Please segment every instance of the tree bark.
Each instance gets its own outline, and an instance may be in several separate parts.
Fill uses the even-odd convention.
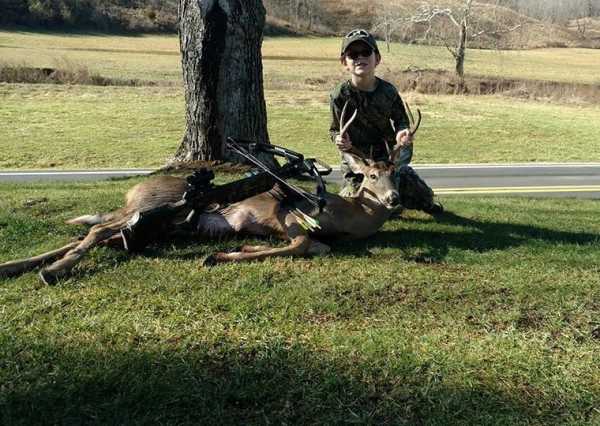
[[[458,43],[457,45],[455,59],[455,70],[457,75],[461,81],[464,80],[464,64],[466,48],[467,24],[464,18],[460,26]]]
[[[269,144],[263,85],[261,49],[265,19],[265,10],[261,0],[179,0],[179,33],[186,107],[186,129],[181,143],[173,159],[175,161],[217,160],[232,159],[225,151],[225,141],[227,137],[235,137]]]
[[[462,18],[459,24],[459,35],[455,55],[455,70],[459,80],[457,90],[462,93],[465,90],[464,79],[464,66],[467,43],[467,38],[470,22],[469,22],[472,4],[472,0],[466,0],[464,7]]]

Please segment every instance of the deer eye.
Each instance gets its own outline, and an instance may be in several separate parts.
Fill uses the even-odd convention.
[[[369,177],[374,180],[378,179],[377,178],[377,175],[375,174],[371,174]]]

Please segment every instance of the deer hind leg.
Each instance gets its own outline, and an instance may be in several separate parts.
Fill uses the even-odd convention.
[[[86,237],[73,248],[67,252],[62,258],[56,261],[46,268],[42,269],[39,274],[41,280],[47,284],[53,284],[59,279],[66,276],[75,265],[79,262],[86,252],[103,241],[111,239],[116,235],[125,224],[127,218],[122,218],[118,220],[104,224],[94,225],[90,230]]]
[[[68,244],[60,248],[29,258],[12,261],[0,264],[0,277],[12,277],[24,273],[44,264],[51,262],[64,255],[69,251],[79,245],[79,240]]]
[[[122,236],[120,232],[100,242],[100,245],[113,249],[118,250],[126,250]]]

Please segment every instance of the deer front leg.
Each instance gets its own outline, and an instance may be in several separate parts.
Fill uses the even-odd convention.
[[[328,253],[332,250],[329,246],[316,240],[311,240],[310,246],[308,249],[306,254],[311,255],[319,255]],[[264,245],[243,245],[234,251],[248,253],[265,251],[273,248],[272,246]]]
[[[248,253],[259,252],[271,249],[274,247],[267,245],[244,245],[235,250],[235,251],[239,252]]]
[[[245,246],[241,248],[241,251],[228,253],[222,252],[218,252],[211,255],[206,258],[203,264],[205,266],[212,266],[219,263],[232,262],[240,262],[244,261],[261,260],[269,257],[294,256],[305,255],[311,246],[312,241],[305,231],[290,215],[285,218],[284,230],[290,242],[286,247],[276,248],[269,246]]]
[[[262,246],[266,248],[262,251],[246,252],[236,252],[230,253],[218,252],[206,258],[204,262],[204,266],[211,266],[218,263],[250,261],[255,260],[262,260],[269,257],[296,256],[300,256],[306,254],[311,244],[311,240],[306,234],[292,239],[289,245],[279,248],[275,248],[268,246]]]
[[[238,256],[242,253],[259,253],[266,254],[271,253],[275,250],[281,250],[267,245],[243,245],[234,252],[226,253],[229,254],[237,254]],[[306,254],[312,256],[316,256],[328,253],[332,250],[328,245],[312,239],[311,238],[309,247],[305,252],[296,254],[292,253],[288,255],[299,255]],[[206,266],[211,266],[220,262],[213,257],[210,256],[205,260]],[[271,256],[283,256],[287,254],[271,254]],[[221,256],[219,253],[212,256]],[[285,247],[289,248],[290,246]]]
[[[120,226],[115,224],[103,224],[93,226],[85,238],[72,249],[67,252],[62,258],[56,261],[46,268],[42,269],[39,274],[41,280],[47,284],[53,284],[59,279],[67,275],[70,271],[90,249],[101,242],[110,238],[119,232]]]

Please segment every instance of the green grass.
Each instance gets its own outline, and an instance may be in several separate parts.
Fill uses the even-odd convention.
[[[600,222],[590,220],[598,211],[598,201],[491,198],[445,198],[446,207],[453,213],[437,222],[418,212],[388,223],[374,238],[351,244],[335,243],[333,253],[323,258],[285,259],[201,269],[200,258],[214,250],[235,246],[238,242],[175,242],[153,247],[137,257],[103,249],[95,249],[75,270],[72,278],[52,287],[40,286],[34,273],[0,281],[0,424],[62,423],[136,423],[193,424],[218,422],[222,424],[337,424],[341,423],[463,425],[599,424],[600,420],[599,324],[600,276]],[[0,185],[0,259],[4,261],[59,246],[79,231],[61,223],[70,216],[115,208],[131,181],[74,184]]]
[[[211,252],[239,245],[239,241],[176,241],[153,247],[138,256],[97,248],[74,270],[71,278],[53,287],[40,285],[34,273],[0,281],[0,424],[215,424],[342,424],[513,425],[550,424],[600,424],[600,374],[598,370],[600,327],[600,222],[595,222],[599,201],[481,197],[443,199],[450,212],[438,221],[415,211],[387,224],[374,238],[354,243],[334,243],[333,253],[323,258],[287,259],[203,269],[199,261]],[[174,151],[183,133],[183,98],[177,85],[153,87],[108,87],[0,84],[0,169],[128,167],[160,167]],[[409,101],[423,110],[424,120],[418,135],[415,162],[596,161],[600,116],[599,106],[557,105],[492,97],[451,97],[408,94]],[[326,87],[345,76],[336,61],[338,39],[267,39],[264,46],[266,91],[271,141],[337,164],[337,154],[327,138],[329,119]],[[84,67],[108,77],[178,81],[180,77],[176,36],[125,37],[0,31],[1,61],[38,66]],[[76,215],[115,209],[134,180],[90,183],[0,184],[0,262],[31,255],[60,246],[82,231],[63,222]],[[469,51],[468,72],[563,81],[598,82],[596,51],[543,49],[529,52]],[[381,70],[389,74],[409,66],[451,68],[450,57],[443,49],[394,45],[392,54],[385,54]]]
[[[21,65],[26,64],[32,66],[59,68],[69,68],[86,67],[93,73],[98,73],[105,77],[120,78],[135,78],[147,80],[181,80],[181,74],[178,38],[173,35],[126,36],[106,35],[99,33],[84,34],[76,33],[43,33],[20,31],[0,31],[0,55],[2,62]]]
[[[184,119],[183,97],[175,89],[145,87],[141,88],[46,85],[8,85],[0,87],[0,95],[3,104],[0,110],[0,119],[4,124],[2,136],[3,151],[0,155],[0,168],[55,168],[145,167],[162,165],[175,150],[183,133]]]
[[[176,37],[151,35],[134,37],[93,34],[68,34],[0,31],[0,50],[3,62],[74,69],[85,66],[90,72],[109,77],[175,82],[155,87],[111,87],[5,84],[0,86],[0,119],[2,123],[0,169],[161,167],[175,151],[184,132],[184,102],[180,85],[179,57]],[[597,159],[597,136],[600,132],[600,110],[597,105],[551,104],[493,97],[420,96],[413,93],[404,95],[412,104],[420,107],[424,114],[424,122],[418,137],[414,161],[418,163],[562,161],[588,161]],[[336,165],[339,156],[327,137],[329,122],[328,89],[347,76],[335,58],[339,42],[335,39],[267,38],[264,44],[265,83],[271,141]],[[593,66],[599,59],[598,52],[579,49],[541,50],[514,52],[472,51],[467,69],[471,73],[564,81],[595,82],[598,76]],[[409,66],[452,69],[451,59],[445,50],[424,46],[406,46],[394,44],[379,68],[388,77]],[[577,64],[577,73],[570,72]]]
[[[178,39],[176,35],[145,35],[132,37],[96,34],[73,34],[0,31],[0,56],[3,62],[51,67],[72,66],[83,66],[106,77],[147,79],[160,81],[181,79]],[[523,51],[502,51],[469,49],[465,67],[468,74],[499,76],[522,79],[526,79],[589,83],[600,83],[597,67],[600,57],[600,52],[592,49],[539,49]],[[305,88],[310,85],[306,80],[315,79],[336,80],[343,72],[338,62],[340,39],[336,38],[266,38],[263,45],[265,76],[267,87],[278,88]],[[383,58],[382,69],[391,75],[410,66],[425,68],[453,70],[453,58],[444,47],[393,44],[389,53],[381,44]]]
[[[0,120],[3,124],[1,138],[0,169],[147,167],[161,167],[176,150],[184,131],[184,101],[180,89],[173,87],[109,87],[46,85],[8,85],[0,86]],[[560,105],[487,96],[483,97],[430,96],[407,94],[408,102],[424,111],[423,124],[417,136],[414,163],[522,162],[531,161],[589,161],[598,159],[597,136],[600,132],[600,106]],[[338,154],[328,138],[330,118],[327,91],[315,91],[296,93],[285,90],[266,90],[271,142],[320,158],[331,164],[339,163]]]

